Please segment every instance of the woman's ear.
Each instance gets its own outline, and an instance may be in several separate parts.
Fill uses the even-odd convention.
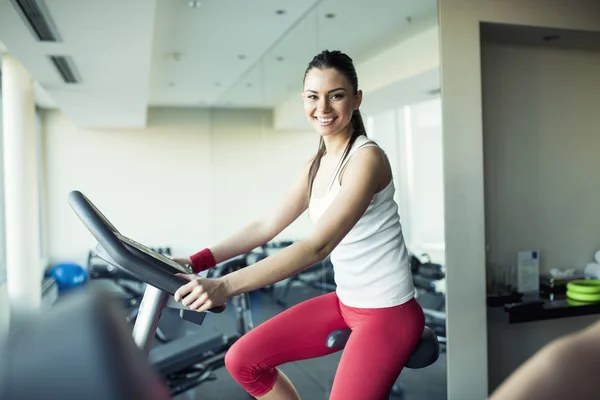
[[[358,90],[355,96],[355,99],[354,110],[358,110],[361,104],[362,100],[362,90]]]

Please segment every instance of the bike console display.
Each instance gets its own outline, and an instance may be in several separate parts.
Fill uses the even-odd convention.
[[[72,191],[69,195],[68,200],[71,207],[82,222],[98,242],[102,249],[115,261],[116,265],[132,276],[148,284],[173,295],[187,281],[175,275],[179,273],[186,274],[194,273],[186,266],[182,265],[167,257],[121,234],[114,226],[84,194],[78,191]]]

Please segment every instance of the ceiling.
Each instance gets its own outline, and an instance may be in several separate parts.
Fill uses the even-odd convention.
[[[307,64],[314,55],[324,48],[344,50],[357,63],[430,26],[436,20],[437,0],[260,0],[113,0],[93,1],[71,0],[6,0],[0,3],[0,53],[3,44],[29,71],[36,84],[36,101],[40,107],[59,108],[79,125],[98,127],[140,127],[145,125],[148,106],[201,107],[273,107],[301,89],[302,76]],[[37,39],[19,9],[18,3],[41,8],[58,38],[50,42]],[[78,83],[66,83],[50,59],[51,55],[67,56]]]

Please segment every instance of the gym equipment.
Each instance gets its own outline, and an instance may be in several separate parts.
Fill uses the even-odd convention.
[[[446,335],[446,327],[445,294],[438,291],[436,282],[445,279],[445,269],[442,265],[431,262],[425,253],[421,256],[426,258],[425,263],[413,254],[410,258],[411,268],[416,295],[415,293],[415,297],[422,308],[425,315],[425,324],[435,332],[438,338],[442,351],[445,351],[447,342]]]
[[[54,278],[58,286],[59,293],[62,293],[84,284],[87,279],[87,273],[79,264],[66,262],[64,263],[59,263],[48,269],[45,276]]]
[[[426,326],[425,327],[420,340],[415,347],[406,365],[407,368],[414,369],[419,369],[424,368],[432,364],[438,360],[440,353],[440,349],[437,334],[430,328]],[[351,329],[339,329],[331,332],[328,336],[325,344],[329,348],[343,349],[345,346],[351,334]],[[390,393],[391,396],[402,396],[404,391],[401,385],[395,384]]]
[[[16,326],[11,326],[11,331],[0,347],[0,399],[38,400],[43,399],[78,400],[84,399],[105,400],[129,400],[133,399],[166,400],[171,397],[159,376],[148,363],[133,341],[120,309],[104,293],[89,291],[79,291],[68,296],[49,310],[41,310],[36,315],[21,319]]]
[[[41,310],[49,310],[54,304],[58,300],[59,294],[58,285],[54,278],[50,277],[45,277],[42,281],[42,293]]]
[[[69,194],[69,204],[82,222],[98,242],[95,251],[96,255],[109,264],[119,268],[139,280],[147,283],[133,330],[133,338],[138,347],[146,353],[151,363],[164,376],[172,397],[182,393],[209,379],[214,379],[213,370],[224,365],[225,352],[242,335],[238,333],[231,336],[221,335],[203,342],[200,335],[189,335],[151,349],[152,339],[155,335],[162,310],[166,307],[178,309],[181,318],[201,326],[207,313],[194,311],[179,303],[175,302],[172,295],[187,281],[177,276],[178,273],[188,274],[192,273],[191,269],[121,234],[84,194],[78,191],[74,191]],[[253,326],[248,313],[240,313],[239,323],[245,327]],[[234,303],[235,308],[247,303],[247,297],[241,296]],[[221,313],[225,307],[221,306],[208,311],[208,313]],[[241,265],[238,260],[234,260],[230,265]]]
[[[103,263],[99,263],[95,260],[101,259],[93,250],[88,253],[88,269],[90,279],[104,279],[109,280],[117,286],[122,293],[122,299],[124,307],[127,311],[127,321],[134,324],[139,311],[139,306],[143,297],[145,284],[117,267],[110,264]],[[223,339],[227,342],[233,342],[250,330],[254,328],[254,324],[250,304],[250,296],[247,292],[231,299],[236,325],[236,335]],[[248,255],[243,255],[231,259],[217,265],[206,272],[208,278],[217,278],[225,275],[245,267],[249,265],[248,259]],[[172,340],[166,332],[172,331],[171,327],[161,326],[160,322],[155,334],[155,339],[162,343],[166,343]]]

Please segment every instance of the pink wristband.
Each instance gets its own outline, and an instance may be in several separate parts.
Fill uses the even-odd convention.
[[[216,261],[211,251],[207,248],[189,257],[192,264],[192,269],[194,273],[198,273],[206,270],[216,266]]]

